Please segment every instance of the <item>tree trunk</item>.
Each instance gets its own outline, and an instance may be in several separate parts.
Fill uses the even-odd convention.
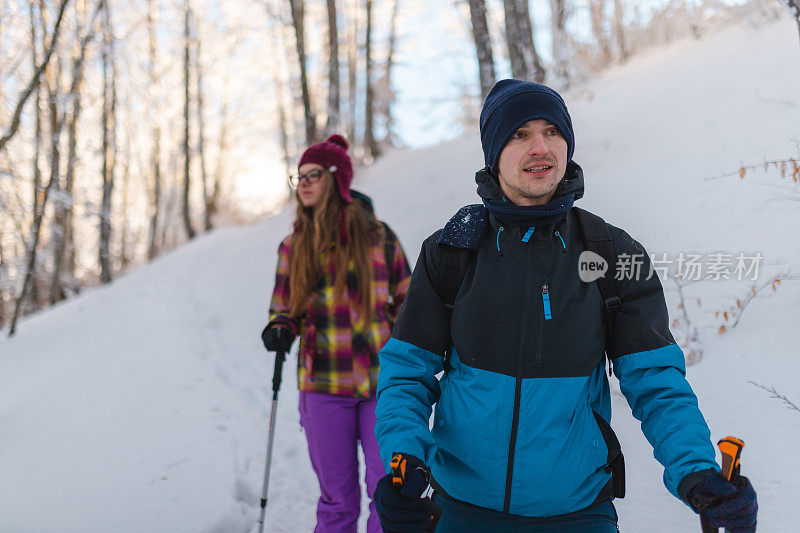
[[[628,49],[625,36],[624,21],[623,22],[625,8],[623,0],[614,0],[614,21],[613,30],[617,46],[620,61],[624,61],[628,59],[630,53]]]
[[[316,129],[316,119],[312,110],[310,93],[308,85],[307,74],[307,60],[305,48],[304,31],[304,0],[289,0],[290,2],[299,65],[302,100],[304,112],[306,145],[314,144],[317,136]]]
[[[790,10],[795,20],[798,27],[798,35],[800,36],[800,0],[781,0]]]
[[[273,84],[275,88],[277,113],[279,118],[280,140],[280,144],[283,161],[287,176],[286,185],[290,200],[293,191],[288,179],[290,172],[291,160],[288,124],[288,119],[284,103],[284,85],[277,69],[273,71]],[[271,40],[272,50],[278,49],[282,49],[282,43],[279,39],[278,43]],[[225,119],[227,112],[227,101],[225,101],[222,110],[223,127],[225,124]],[[228,143],[223,144],[223,140],[226,139],[222,134],[227,131],[221,128],[220,135],[220,150]],[[220,173],[219,164],[214,180],[217,180]]]
[[[325,129],[327,135],[338,132],[340,125],[340,76],[337,19],[336,0],[327,0],[328,22],[328,39],[329,43],[328,48],[329,57],[328,64],[328,78],[329,82],[327,110],[327,121]]]
[[[55,262],[57,251],[63,241],[63,227],[65,218],[64,197],[62,191],[61,168],[61,148],[60,143],[63,123],[61,107],[63,100],[63,93],[61,85],[62,62],[63,52],[57,43],[50,65],[44,72],[44,84],[47,96],[47,108],[49,119],[49,159],[52,188],[50,195],[53,205],[53,218],[47,228],[50,233],[49,246],[50,258]],[[37,309],[40,303],[57,301],[52,293],[44,291],[45,273],[38,269],[34,271],[33,288],[33,300]],[[39,4],[42,15],[42,35],[47,35],[47,15],[45,3],[41,0]],[[53,276],[60,275],[59,268],[54,268]]]
[[[566,0],[550,0],[551,16],[552,50],[555,72],[555,78],[564,86],[568,85],[569,78],[568,65],[569,58],[568,43],[568,37],[566,29],[566,24],[568,16],[566,4]]]
[[[158,242],[157,238],[159,225],[159,217],[161,206],[161,147],[160,106],[158,102],[159,80],[157,61],[156,34],[155,28],[158,12],[158,0],[148,0],[147,22],[148,28],[148,68],[150,91],[150,117],[153,127],[153,135],[151,156],[152,180],[152,199],[149,229],[148,258],[152,259],[158,254]]]
[[[62,190],[60,176],[60,140],[63,123],[58,103],[61,92],[57,78],[51,75],[49,68],[45,73],[48,78],[47,82],[48,106],[50,118],[50,148],[51,196],[56,192],[53,204],[53,219],[50,226],[51,235],[50,243],[53,247],[53,254],[54,266],[50,290],[55,289],[59,294],[49,293],[49,302],[54,303],[63,299],[60,293],[62,292],[60,280],[61,272],[61,265],[57,258],[62,249],[65,235],[63,231],[66,219],[65,198]]]
[[[127,138],[124,144],[122,171],[121,179],[122,195],[120,205],[119,228],[120,240],[119,258],[120,260],[120,270],[124,272],[133,260],[131,251],[129,247],[130,235],[129,199],[130,197],[130,168],[132,155],[131,152],[131,123],[130,119],[129,106],[126,106],[126,115],[124,122],[127,126]]]
[[[210,202],[210,195],[208,189],[208,175],[206,167],[205,151],[204,120],[203,112],[204,110],[204,97],[202,71],[201,42],[199,19],[196,15],[193,19],[195,23],[193,37],[195,55],[194,62],[196,82],[196,112],[198,132],[198,143],[197,147],[199,159],[204,207],[204,231],[212,230],[213,226],[209,204]]]
[[[599,66],[602,68],[609,64],[611,59],[611,48],[605,26],[605,0],[590,0],[590,12],[591,16],[592,30],[600,52]]]
[[[184,228],[188,239],[193,239],[195,236],[195,231],[192,226],[190,208],[190,170],[191,160],[190,137],[190,49],[191,45],[190,26],[190,22],[192,14],[191,0],[184,0],[184,117],[184,126],[183,149],[184,163],[182,208]]]
[[[102,171],[102,199],[100,213],[99,263],[101,270],[100,278],[102,283],[109,283],[112,279],[112,268],[110,254],[111,232],[111,207],[116,159],[116,75],[113,33],[108,0],[104,0],[104,35],[102,53],[103,75],[104,83],[102,121],[103,126],[102,139],[102,152],[103,156]]]
[[[477,57],[479,68],[479,77],[482,99],[485,99],[494,84],[496,80],[496,76],[493,59],[493,53],[491,39],[488,26],[486,8],[484,0],[469,0],[469,4],[473,37],[476,48]]]
[[[213,191],[209,203],[209,216],[213,217],[218,210],[223,181],[225,177],[225,159],[227,155],[228,145],[228,127],[229,127],[227,91],[223,91],[223,99],[220,114],[220,126],[218,140],[217,160],[214,175],[214,180]]]
[[[358,44],[358,0],[353,0],[350,11],[352,20],[349,25],[348,38],[348,113],[347,136],[352,144],[355,140],[355,135],[357,115],[356,112],[358,103],[357,98]]]
[[[535,48],[533,37],[533,30],[529,8],[528,0],[504,0],[504,4],[506,35],[513,78],[525,80],[532,80],[542,84],[545,77],[545,72]]]
[[[5,278],[6,264],[3,252],[3,248],[2,239],[0,239],[0,329],[2,329],[5,324],[6,319],[5,314],[5,303],[6,297],[5,288]],[[2,219],[0,219],[0,235],[4,234],[4,229],[2,225]],[[0,2],[0,10],[2,7],[2,2]]]
[[[392,106],[395,100],[395,92],[392,85],[391,75],[394,64],[394,55],[396,51],[397,33],[397,20],[399,8],[399,0],[394,0],[390,22],[390,30],[387,55],[384,72],[380,85],[381,88],[379,102],[381,114],[385,121],[385,136],[379,145],[386,146],[396,146],[397,142],[394,133],[394,119],[392,113]]]
[[[55,303],[67,297],[65,286],[74,287],[74,248],[73,199],[75,170],[77,155],[77,124],[82,110],[81,95],[81,86],[83,82],[86,52],[90,41],[94,38],[94,23],[104,0],[100,0],[87,27],[84,30],[85,13],[79,13],[79,22],[76,27],[76,49],[73,59],[72,78],[66,101],[71,107],[67,124],[67,162],[62,197],[56,204],[53,237],[53,268],[50,291],[50,302]],[[62,112],[67,116],[67,108]]]
[[[374,88],[372,78],[372,4],[372,0],[366,0],[366,32],[365,55],[366,67],[365,72],[366,84],[365,119],[364,144],[365,152],[369,154],[373,159],[377,157],[381,154],[374,135]]]
[[[40,162],[41,158],[43,133],[42,120],[41,83],[37,79],[35,90],[34,108],[35,112],[34,117],[34,142],[32,164],[33,187],[32,206],[32,213],[37,213],[39,208],[39,204],[44,192]],[[34,11],[34,3],[30,1],[29,6],[31,38],[32,65],[35,69],[38,64],[37,52],[38,46],[37,31],[36,27],[37,23]]]
[[[63,123],[58,114],[52,112],[56,99],[51,97],[50,101],[51,135],[51,171],[48,186],[43,190],[39,182],[40,174],[38,166],[38,155],[39,147],[35,148],[34,181],[33,219],[26,247],[26,257],[22,287],[16,301],[15,308],[9,331],[9,336],[13,336],[16,331],[16,327],[29,293],[33,288],[36,269],[37,252],[41,238],[42,224],[50,192],[57,187],[59,178],[58,162],[60,158],[57,135],[60,131]],[[24,102],[34,90],[39,90],[40,84],[39,78],[44,72],[54,51],[58,35],[58,30],[67,0],[61,4],[57,20],[52,33],[45,57],[36,69],[35,75],[28,87],[29,91],[18,103],[10,130],[10,134],[3,138],[7,141],[16,131],[13,121],[18,121]],[[36,68],[36,42],[35,17],[31,6],[32,41],[34,52],[32,58]],[[47,35],[44,21],[45,13],[42,13],[43,34],[42,41],[46,40]],[[40,121],[37,130],[37,137],[41,136]],[[39,121],[40,110],[37,105],[37,121]],[[33,300],[35,305],[38,299],[35,294]]]

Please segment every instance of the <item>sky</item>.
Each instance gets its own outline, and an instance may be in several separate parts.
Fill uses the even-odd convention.
[[[443,0],[406,0],[400,4],[405,12],[399,61],[392,78],[399,97],[394,109],[400,137],[408,147],[423,147],[453,138],[462,132],[462,121],[477,127],[479,109],[477,67],[469,17],[469,11],[465,1]],[[550,61],[550,8],[547,0],[530,0],[537,51],[545,61]],[[502,57],[505,53],[501,26],[502,8],[499,2],[488,0],[488,5],[497,79],[510,77],[510,67],[507,60]],[[571,31],[581,39],[590,40],[590,28],[585,0],[579,0],[569,22]],[[668,4],[670,0],[624,0],[629,9],[625,21],[633,18],[632,5],[638,5],[642,18],[646,19],[649,13]],[[465,108],[464,92],[473,95],[473,109]],[[727,5],[743,4],[745,0],[722,0]]]
[[[431,146],[457,137],[470,129],[477,129],[480,106],[477,66],[467,3],[463,0],[399,0],[398,45],[392,79],[397,99],[392,111],[396,124],[395,130],[403,146],[413,148]],[[286,197],[286,178],[276,142],[269,151],[260,151],[247,158],[237,180],[239,205],[248,213],[264,213],[280,206]],[[489,22],[494,50],[496,74],[499,80],[510,76],[510,66],[504,56],[502,4],[499,0],[488,0]],[[531,0],[530,5],[535,30],[536,48],[546,63],[550,59],[549,4],[548,0]],[[586,0],[575,0],[577,6],[568,23],[570,31],[582,40],[592,40]],[[376,3],[375,41],[382,43],[387,40],[389,3]],[[644,20],[652,10],[668,4],[670,0],[624,0],[629,9],[626,20],[633,18],[632,6],[637,5]],[[307,34],[324,39],[325,28]],[[740,4],[745,0],[723,0],[727,5]]]

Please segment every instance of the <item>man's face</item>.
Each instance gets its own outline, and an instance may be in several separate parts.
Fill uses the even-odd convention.
[[[567,142],[556,127],[546,120],[538,119],[526,123],[514,133],[503,149],[500,156],[498,177],[500,186],[507,198],[514,203],[521,206],[542,205],[551,200],[557,186],[564,176],[566,171],[568,148]]]

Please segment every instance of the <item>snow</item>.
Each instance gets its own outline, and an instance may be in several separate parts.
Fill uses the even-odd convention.
[[[15,532],[183,532],[253,532],[258,515],[271,393],[272,356],[264,352],[259,336],[271,292],[278,242],[289,231],[292,208],[251,228],[218,230],[101,289],[92,291],[22,322],[17,337],[0,342],[0,530]],[[578,203],[629,231],[653,253],[761,252],[765,258],[760,280],[785,269],[800,273],[800,240],[796,235],[798,190],[774,171],[711,181],[704,179],[765,159],[796,157],[800,114],[800,54],[794,22],[786,17],[778,22],[736,25],[699,41],[684,41],[635,59],[566,97],[575,125],[578,161],[586,172],[586,196]],[[796,357],[796,324],[800,322],[800,282],[786,281],[773,293],[752,300],[737,328],[720,337],[714,313],[748,291],[747,281],[699,282],[685,288],[689,312],[700,331],[705,357],[687,371],[716,440],[730,433],[746,440],[742,469],[759,491],[759,531],[794,531],[800,464],[795,448],[800,439],[800,415],[750,383],[750,379],[800,402],[800,362]],[[432,148],[394,152],[357,174],[356,187],[373,197],[378,214],[396,230],[413,264],[423,239],[446,222],[461,206],[477,202],[473,173],[484,164],[476,132]],[[624,531],[698,531],[698,518],[662,486],[662,472],[621,394],[614,388],[614,423],[627,460],[628,496],[616,502]],[[273,532],[312,531],[318,490],[298,422],[295,374],[287,363],[280,398],[266,530]],[[678,316],[675,284],[665,281],[671,314]]]

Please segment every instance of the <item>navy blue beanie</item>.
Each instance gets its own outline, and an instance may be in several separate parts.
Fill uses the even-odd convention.
[[[505,79],[496,83],[485,100],[480,117],[480,125],[481,141],[486,164],[496,175],[498,168],[500,154],[508,141],[516,130],[531,120],[542,119],[549,121],[557,128],[568,144],[568,161],[572,159],[574,151],[574,136],[572,122],[565,103],[561,96],[554,90],[541,84],[513,79]]]

